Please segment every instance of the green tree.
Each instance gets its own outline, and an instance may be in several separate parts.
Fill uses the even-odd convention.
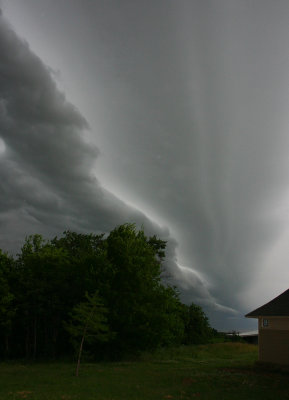
[[[103,235],[83,234],[78,234],[74,232],[66,231],[63,237],[54,239],[50,241],[43,239],[41,235],[32,235],[26,239],[17,260],[17,282],[16,286],[18,311],[14,340],[19,344],[28,358],[45,357],[55,357],[70,350],[66,332],[63,328],[62,322],[75,305],[83,300],[85,292],[93,293],[97,290],[108,292],[107,286],[108,282],[105,272],[108,264],[106,254],[102,244]]]
[[[46,241],[39,235],[35,235],[27,238],[18,259],[17,278],[18,276],[18,291],[17,300],[19,321],[23,324],[18,328],[22,330],[22,340],[26,341],[24,345],[26,357],[48,356],[55,357],[61,347],[60,342],[65,343],[63,337],[62,320],[71,308],[73,304],[71,297],[66,295],[70,292],[71,273],[68,255],[64,249],[52,246],[50,242]]]
[[[162,279],[163,275],[166,242],[154,236],[147,238],[143,229],[137,230],[134,224],[125,224],[115,228],[108,236],[91,234],[81,234],[69,231],[64,232],[63,237],[46,240],[40,235],[33,235],[26,238],[20,253],[15,260],[0,251],[0,354],[9,353],[14,357],[49,358],[72,353],[68,330],[64,328],[63,321],[68,321],[72,309],[74,314],[75,336],[78,328],[78,333],[82,351],[84,341],[91,354],[100,357],[117,357],[142,350],[152,350],[157,347],[183,343],[198,343],[207,341],[211,331],[206,317],[201,308],[195,305],[186,306],[181,303],[176,288],[165,285]],[[94,338],[88,333],[91,328],[96,330],[99,322],[115,335],[102,333],[107,339],[101,342],[101,329]],[[90,321],[85,312],[92,312],[94,303],[96,315],[107,320],[96,320],[96,325],[83,325],[84,321]],[[78,310],[80,319],[76,322]]]
[[[173,341],[174,335],[169,333],[170,327],[174,330],[172,322],[179,303],[176,292],[173,288],[165,288],[161,281],[162,261],[164,254],[165,242],[160,240],[155,237],[147,238],[143,230],[137,230],[133,224],[124,224],[113,230],[107,238],[107,256],[111,265],[110,290],[108,297],[108,303],[110,311],[109,320],[112,330],[116,332],[115,343],[116,351],[125,352],[133,352],[143,349],[152,349],[165,343]],[[175,323],[183,324],[182,319],[176,316]]]
[[[110,336],[106,315],[108,311],[104,306],[97,292],[96,292],[91,296],[86,293],[86,300],[75,306],[71,314],[71,319],[69,323],[65,323],[65,327],[73,339],[74,344],[76,339],[80,339],[76,372],[76,376],[78,376],[84,341],[91,343],[98,341],[107,341]]]
[[[207,317],[201,307],[193,303],[189,306],[183,304],[183,315],[185,328],[184,337],[184,344],[198,344],[207,343],[212,336],[212,329],[209,324],[209,321]]]
[[[59,238],[55,237],[50,243],[57,248],[65,250],[68,254],[71,274],[70,291],[71,297],[74,297],[76,303],[80,302],[83,297],[85,292],[92,293],[98,290],[101,296],[103,297],[103,292],[109,290],[107,287],[108,283],[107,272],[109,265],[107,258],[105,246],[105,241],[103,238],[103,234],[98,235],[92,234],[81,234],[69,231],[65,231],[63,237]]]
[[[11,332],[12,327],[12,323],[15,312],[14,296],[11,290],[9,282],[9,278],[11,277],[11,272],[13,268],[14,261],[13,258],[4,253],[0,250],[0,319],[1,335],[3,335],[4,345],[4,350],[7,357],[9,354],[9,339]]]

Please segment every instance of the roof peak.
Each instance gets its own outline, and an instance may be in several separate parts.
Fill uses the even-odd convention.
[[[289,288],[282,293],[268,302],[249,313],[245,315],[245,317],[252,318],[256,318],[260,316],[289,316]]]

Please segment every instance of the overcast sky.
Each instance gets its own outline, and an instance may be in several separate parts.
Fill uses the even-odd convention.
[[[40,233],[47,237],[60,234],[66,229],[84,232],[107,232],[123,222],[133,222],[168,241],[167,266],[185,301],[194,301],[204,307],[215,328],[240,330],[255,327],[257,323],[243,319],[245,314],[289,288],[289,0],[6,0],[2,0],[0,25],[0,248],[16,252],[27,234]]]

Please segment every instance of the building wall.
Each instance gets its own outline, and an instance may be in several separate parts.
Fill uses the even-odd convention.
[[[264,317],[259,317],[259,324],[258,322],[259,328],[259,332],[261,329],[265,329],[267,330],[271,329],[276,330],[289,330],[289,317],[282,317],[262,316]],[[266,326],[264,326],[264,320],[267,320],[268,325]]]
[[[259,360],[263,362],[267,362],[279,364],[289,365],[289,330],[261,330],[259,334]]]
[[[289,365],[289,318],[285,317],[259,317],[259,360],[263,362],[269,362],[278,364]],[[266,322],[264,327],[264,319],[267,319],[267,327]]]

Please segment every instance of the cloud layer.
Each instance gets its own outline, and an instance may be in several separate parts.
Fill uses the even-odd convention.
[[[10,0],[21,16],[32,20],[23,27],[35,24],[30,37],[37,48],[35,33],[39,31],[39,51],[44,55],[46,47],[68,77],[66,83],[83,108],[84,117],[57,88],[51,76],[51,71],[29,48],[28,44],[18,38],[1,16],[0,39],[0,189],[3,194],[0,199],[1,242],[4,248],[13,249],[22,242],[26,234],[38,232],[47,235],[59,234],[66,228],[84,231],[106,231],[123,222],[134,222],[168,240],[167,268],[187,301],[193,300],[205,306],[215,324],[238,329],[243,314],[287,288],[289,225],[288,202],[289,198],[288,159],[289,148],[288,119],[289,96],[287,86],[289,66],[288,2],[263,0],[253,2],[225,0],[202,2],[149,1],[145,3],[124,1],[120,7],[118,1],[72,1],[68,8],[67,3],[57,1],[29,0],[27,8],[15,0]]]
[[[3,243],[9,239],[15,247],[15,240],[23,240],[23,234],[34,233],[37,228],[46,233],[59,232],[66,228],[75,229],[107,230],[124,221],[145,221],[150,224],[142,213],[128,207],[109,192],[101,188],[92,171],[99,152],[96,146],[89,141],[86,132],[89,128],[87,122],[76,108],[66,100],[65,96],[57,89],[48,69],[36,55],[31,52],[27,43],[19,39],[5,20],[1,16],[0,47],[1,61],[0,74],[1,97],[0,101],[1,163],[1,220],[5,227],[1,230]],[[11,217],[14,225],[15,230],[11,229]]]
[[[142,212],[127,205],[101,186],[95,176],[97,169],[96,163],[99,152],[98,148],[90,142],[86,131],[90,128],[87,122],[76,108],[66,100],[65,96],[57,89],[49,70],[37,56],[30,51],[28,43],[19,39],[7,22],[0,16],[0,86],[1,90],[0,107],[0,188],[1,194],[0,205],[1,245],[3,249],[14,251],[19,249],[26,235],[38,233],[48,236],[60,234],[67,229],[88,232],[107,232],[117,225],[127,222],[136,223],[139,227],[143,225],[148,234],[157,234],[168,242],[167,268],[172,282],[186,280],[177,264],[175,253],[176,241],[170,237],[168,228],[159,226],[145,216]],[[207,301],[209,294],[201,280],[192,281],[187,284],[189,289],[198,284],[198,296]],[[215,299],[209,299],[212,305]]]

